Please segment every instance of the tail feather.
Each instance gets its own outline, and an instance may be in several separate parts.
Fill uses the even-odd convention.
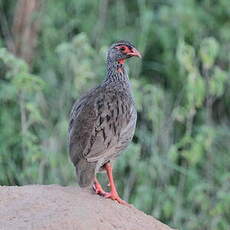
[[[76,168],[77,180],[80,187],[87,187],[91,185],[92,185],[95,175],[96,167],[96,163],[94,162],[87,162],[87,160],[85,159],[81,159],[75,166]]]

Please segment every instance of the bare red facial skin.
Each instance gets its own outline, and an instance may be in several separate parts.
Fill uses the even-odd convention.
[[[120,45],[116,47],[118,50],[122,51],[122,53],[126,54],[130,52],[132,52],[132,51],[128,46],[122,45]],[[125,59],[119,59],[118,62],[120,64],[124,64],[125,63]]]
[[[133,51],[127,46],[123,45],[118,45],[120,46],[115,47],[124,53],[125,54]]]
[[[139,51],[134,48],[129,47],[129,46],[124,45],[121,45],[114,47],[119,50],[124,54],[132,56],[136,56],[141,58],[141,53],[140,55]],[[120,64],[124,64],[126,59],[124,58],[120,59],[118,59],[118,63]],[[119,67],[118,71],[121,72],[122,72]]]
[[[132,56],[136,56],[140,58],[142,57],[139,51],[134,48],[128,46],[122,45],[120,45],[115,48],[119,50],[124,54]],[[120,59],[117,61],[121,64],[124,64],[125,60],[124,59]]]

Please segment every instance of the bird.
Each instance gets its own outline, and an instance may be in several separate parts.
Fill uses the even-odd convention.
[[[96,194],[109,198],[121,204],[127,204],[127,202],[121,199],[117,191],[113,176],[113,172],[112,163],[130,143],[133,137],[135,130],[137,117],[137,113],[126,66],[125,63],[126,59],[133,57],[137,57],[141,58],[141,54],[130,41],[121,40],[112,44],[108,50],[107,54],[105,78],[102,83],[89,91],[74,103],[70,115],[68,134],[69,138],[69,152],[70,158],[75,167],[77,176],[77,181],[80,187],[87,187],[92,186]],[[97,173],[106,171],[109,180],[110,192],[105,192],[96,177]]]

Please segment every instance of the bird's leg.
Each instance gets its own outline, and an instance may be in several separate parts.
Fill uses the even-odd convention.
[[[103,189],[99,182],[98,181],[96,177],[95,177],[93,185],[93,188],[96,193],[97,194],[103,196],[107,195],[106,194],[106,193]]]
[[[126,205],[128,205],[128,203],[121,199],[118,194],[116,188],[113,178],[112,171],[112,167],[110,163],[106,163],[104,166],[105,169],[107,173],[109,181],[111,191],[110,192],[105,194],[106,199],[107,198],[111,198],[109,199],[115,200],[120,203]]]

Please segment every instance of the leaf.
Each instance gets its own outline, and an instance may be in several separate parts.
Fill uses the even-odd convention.
[[[219,44],[215,38],[213,37],[208,37],[210,38],[205,38],[201,43],[199,52],[203,65],[205,69],[210,69],[214,64],[214,63],[219,51]]]
[[[182,68],[184,68],[189,72],[194,72],[195,64],[195,52],[194,48],[190,45],[189,45],[182,41],[180,41],[177,50],[177,58],[179,62],[182,66]]]
[[[225,87],[226,87],[227,80],[229,80],[230,78],[226,71],[221,70],[218,66],[215,66],[213,74],[209,82],[210,87],[209,91],[211,95],[219,97],[222,95],[223,95]]]

